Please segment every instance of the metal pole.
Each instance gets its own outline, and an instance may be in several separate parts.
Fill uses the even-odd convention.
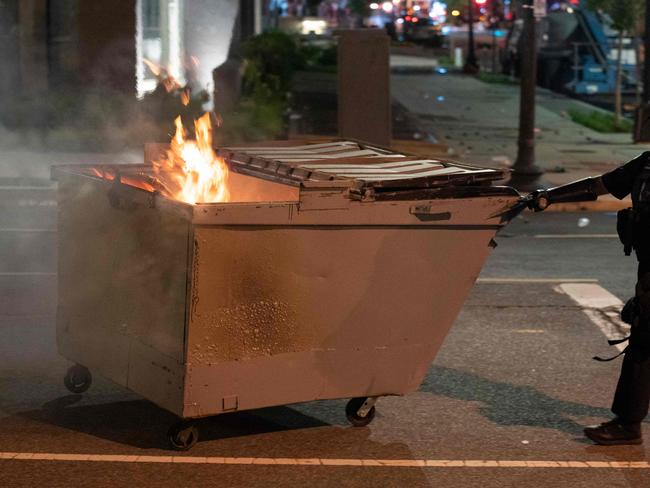
[[[473,21],[473,4],[474,0],[468,0],[468,52],[463,70],[465,73],[469,73],[474,74],[478,72],[479,68],[475,52],[474,38]]]
[[[634,134],[634,142],[650,142],[650,50],[650,0],[646,0],[645,11],[644,53],[643,70],[643,82],[642,103],[636,110]]]
[[[539,187],[539,177],[543,174],[543,170],[535,164],[535,109],[537,52],[536,39],[536,20],[534,16],[534,0],[524,0],[523,5],[524,30],[523,55],[521,61],[520,105],[519,124],[518,153],[513,168],[513,173],[509,184],[523,190],[531,190]]]

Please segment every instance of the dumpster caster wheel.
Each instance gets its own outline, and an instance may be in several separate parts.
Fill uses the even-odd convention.
[[[192,422],[182,421],[176,424],[171,426],[168,432],[168,439],[171,447],[176,450],[186,451],[192,448],[198,440],[198,429]]]
[[[85,367],[77,364],[69,368],[64,378],[64,384],[69,391],[76,394],[80,394],[88,390],[92,382],[92,376],[89,370]]]
[[[376,401],[376,397],[362,397],[358,398],[353,398],[349,400],[346,406],[346,417],[351,424],[356,427],[362,427],[371,423],[375,416],[376,411],[374,405]]]

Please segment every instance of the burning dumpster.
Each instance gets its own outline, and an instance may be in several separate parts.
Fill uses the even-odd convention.
[[[365,425],[373,419],[375,398],[386,395],[402,395],[417,389],[457,315],[488,254],[496,231],[506,223],[497,215],[519,198],[512,188],[492,186],[493,181],[503,178],[501,171],[403,154],[349,140],[315,143],[287,142],[219,149],[224,187],[216,190],[222,200],[187,203],[179,185],[173,194],[171,179],[158,164],[57,167],[59,218],[59,290],[57,338],[60,353],[75,363],[64,379],[68,388],[79,393],[88,388],[93,370],[179,416],[183,421],[169,429],[171,446],[186,450],[199,436],[190,419],[235,411],[324,399],[351,398],[345,412],[353,425]]]

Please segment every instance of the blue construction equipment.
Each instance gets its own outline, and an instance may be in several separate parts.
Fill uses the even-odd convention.
[[[618,42],[618,33],[611,28],[611,21],[607,16],[589,9],[585,0],[581,0],[579,5],[566,2],[555,2],[547,16],[540,21],[538,32],[538,69],[539,85],[553,90],[583,95],[613,93],[615,89]],[[633,38],[623,36],[622,83],[623,92],[636,89],[636,61]],[[510,65],[515,66],[520,50],[522,22],[516,20],[509,36],[508,47]]]

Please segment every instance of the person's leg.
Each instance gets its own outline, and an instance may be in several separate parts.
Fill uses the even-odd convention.
[[[620,376],[618,382],[612,408],[614,414],[625,423],[633,424],[642,422],[647,415],[650,403],[650,355],[645,349],[631,343],[624,358]]]
[[[639,273],[635,296],[637,304],[628,347],[625,354],[612,406],[612,410],[616,418],[597,427],[589,427],[584,430],[585,435],[597,443],[606,445],[629,444],[638,444],[642,442],[641,429],[641,423],[648,413],[650,402],[650,272],[642,264],[639,268]]]

